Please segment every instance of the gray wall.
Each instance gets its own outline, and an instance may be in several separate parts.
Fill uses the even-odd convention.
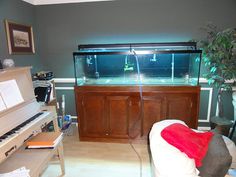
[[[73,67],[72,52],[76,51],[78,44],[99,43],[114,43],[137,42],[150,42],[187,41],[193,39],[198,39],[204,35],[200,29],[209,21],[219,26],[224,28],[236,26],[236,0],[197,0],[180,0],[176,1],[170,0],[119,0],[117,1],[81,3],[73,4],[45,5],[36,7],[36,19],[38,32],[40,39],[39,44],[40,52],[40,56],[47,67],[55,73],[56,77],[74,77]]]
[[[197,0],[180,0],[176,1],[170,0],[119,0],[121,1],[99,2],[52,5],[36,6],[36,16],[37,32],[40,38],[39,42],[40,56],[46,68],[53,71],[56,77],[63,78],[69,78],[74,77],[74,73],[72,53],[77,50],[78,44],[112,43],[153,42],[169,42],[187,41],[193,39],[199,39],[205,36],[201,29],[209,20],[221,28],[236,27],[236,0]],[[74,100],[72,93],[74,91],[58,91],[58,97],[65,93],[67,99],[66,104],[66,112],[75,115]],[[205,96],[202,92],[202,103],[200,117],[204,119],[206,115],[206,110],[207,101]],[[227,112],[227,116],[232,118],[233,113],[230,95],[228,96],[226,108],[231,108]],[[215,112],[215,98],[213,103],[212,116]]]
[[[32,72],[40,71],[43,67],[40,60],[39,56],[38,47],[37,42],[38,44],[38,37],[37,33],[35,33],[36,29],[35,12],[35,8],[34,6],[20,0],[0,0],[0,42],[1,40],[0,49],[0,60],[2,60],[6,58],[12,58],[15,62],[16,66],[31,66],[33,67]],[[35,43],[36,54],[18,55],[9,55],[8,51],[6,35],[5,27],[4,22],[5,19],[12,21],[16,23],[28,25],[32,26],[33,28]]]

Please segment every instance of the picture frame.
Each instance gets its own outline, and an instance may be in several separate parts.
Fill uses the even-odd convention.
[[[33,31],[32,26],[30,26],[19,24],[6,20],[5,21],[5,27],[6,31],[8,48],[9,54],[34,54],[35,52],[34,39],[33,35]]]

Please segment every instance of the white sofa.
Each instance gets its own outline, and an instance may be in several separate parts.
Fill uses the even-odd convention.
[[[152,128],[149,136],[150,144],[150,148],[152,156],[153,167],[154,175],[156,177],[198,177],[199,171],[196,169],[194,160],[189,158],[188,157],[185,153],[180,152],[180,150],[169,144],[162,138],[160,134],[163,129],[168,126],[174,123],[180,123],[186,125],[183,121],[177,120],[166,120],[154,124]]]
[[[163,139],[161,135],[161,131],[166,127],[174,123],[180,123],[187,126],[183,121],[177,120],[173,120],[169,119],[171,120],[165,120],[154,124],[151,130],[149,137],[150,147],[152,158],[153,172],[155,177],[199,177],[199,172],[195,165],[195,163],[193,159],[191,159],[184,153],[175,147],[169,144]],[[234,143],[228,138],[227,137],[223,137],[224,140],[227,147],[226,152],[228,147],[229,152],[232,157],[232,161],[231,168],[236,168],[236,147]]]

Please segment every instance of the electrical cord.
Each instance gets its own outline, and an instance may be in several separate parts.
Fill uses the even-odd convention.
[[[142,159],[140,155],[135,148],[132,143],[131,139],[129,137],[129,143],[131,147],[137,156],[139,160],[139,176],[142,177]]]
[[[142,123],[143,111],[143,100],[142,91],[143,93],[142,88],[142,84],[140,72],[139,62],[138,57],[135,51],[133,50],[132,49],[133,54],[134,54],[137,67],[137,71],[139,84],[138,83],[139,87],[140,99],[141,104],[140,113],[140,119],[137,121],[134,124],[131,128],[131,129],[137,126],[134,126],[137,124],[139,120],[141,120],[141,124]],[[139,160],[139,176],[142,177],[142,159],[140,155],[132,143],[132,141],[130,136],[128,133],[129,143],[130,145],[133,150],[137,156]]]

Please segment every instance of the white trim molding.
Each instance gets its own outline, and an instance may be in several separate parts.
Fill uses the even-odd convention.
[[[208,83],[208,80],[205,78],[199,78],[199,83]]]
[[[199,78],[199,83],[208,83],[208,80],[205,78]],[[234,83],[235,81],[235,79],[230,79],[232,80],[226,80],[226,83]]]
[[[203,88],[205,87],[201,88],[201,91],[208,90],[209,92],[208,103],[207,118],[206,120],[199,120],[199,122],[210,122],[210,116],[212,104],[212,98],[213,92],[213,88]]]
[[[212,129],[209,127],[198,127],[197,130],[202,131],[208,131]]]
[[[73,83],[74,85],[75,81],[75,78],[54,78],[54,82],[57,83]]]
[[[21,0],[24,1],[33,5],[45,5],[54,4],[58,4],[73,3],[79,3],[90,2],[105,1],[115,1],[113,0]]]
[[[74,90],[74,87],[55,87],[56,90]]]

